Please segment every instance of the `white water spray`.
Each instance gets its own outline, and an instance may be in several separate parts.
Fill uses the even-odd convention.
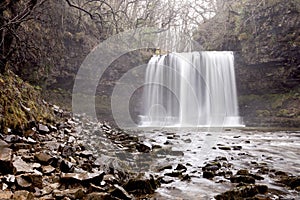
[[[181,53],[171,53],[167,55],[157,56],[153,56],[149,62],[147,67],[143,100],[144,104],[144,110],[141,116],[140,126],[160,127],[165,126],[178,126],[182,127],[186,126],[221,127],[231,127],[242,126],[240,117],[239,117],[235,77],[233,52],[227,51],[218,52],[214,51],[205,51],[201,52]]]

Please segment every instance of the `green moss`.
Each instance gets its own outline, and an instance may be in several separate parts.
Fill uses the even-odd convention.
[[[257,117],[267,117],[271,116],[271,114],[269,110],[256,110],[256,113]]]
[[[11,72],[9,72],[5,75],[0,74],[0,102],[1,106],[0,113],[1,116],[0,121],[0,131],[6,133],[8,128],[14,129],[23,130],[27,128],[29,123],[34,120],[40,120],[45,122],[54,120],[54,116],[51,109],[43,102],[38,91],[31,86],[27,83]]]

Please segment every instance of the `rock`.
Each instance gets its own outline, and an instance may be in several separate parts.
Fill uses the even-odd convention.
[[[9,144],[6,144],[8,143],[0,139],[0,149],[7,148],[9,147]]]
[[[103,180],[104,181],[107,183],[111,184],[114,185],[112,184],[117,184],[118,182],[116,178],[114,178],[116,177],[111,174],[106,174],[108,175],[104,175]]]
[[[54,190],[53,192],[53,196],[57,198],[58,199],[67,198],[65,197],[72,199],[81,199],[83,198],[85,194],[85,190],[82,188],[74,188],[74,189],[58,190]]]
[[[172,165],[168,165],[166,166],[165,166],[161,168],[158,169],[158,171],[162,171],[166,169],[172,169]]]
[[[184,165],[180,164],[179,163],[175,169],[176,170],[181,170],[186,171],[187,169]]]
[[[33,200],[35,199],[33,194],[30,192],[23,190],[18,190],[20,191],[15,191],[12,199],[17,200]]]
[[[64,182],[72,181],[79,182],[86,182],[93,183],[97,185],[99,185],[103,178],[104,174],[104,172],[91,173],[85,172],[87,173],[61,173],[61,181]]]
[[[67,173],[74,172],[74,167],[73,163],[70,162],[65,160],[62,160],[61,164],[60,162],[60,169],[62,172]]]
[[[85,151],[77,152],[76,151],[76,155],[78,155],[82,157],[88,158],[93,157],[94,152],[93,154],[93,152],[88,150],[83,150]]]
[[[232,176],[230,179],[231,182],[234,183],[244,183],[253,184],[255,183],[255,179],[253,177],[246,175],[234,175],[236,176]]]
[[[3,138],[4,141],[10,143],[14,143],[21,142],[21,138],[19,136],[15,135],[5,135]]]
[[[1,200],[8,199],[12,199],[13,193],[10,191],[1,191],[0,189],[0,198]]]
[[[293,189],[294,189],[300,186],[300,177],[290,176],[286,177],[282,177],[279,181],[279,182],[284,184],[284,185],[288,186]]]
[[[219,146],[218,148],[221,150],[227,150],[225,151],[231,150],[231,147],[225,146]]]
[[[149,153],[151,149],[152,148],[142,143],[140,143],[136,145],[136,149],[140,152],[147,153]]]
[[[185,176],[184,174],[181,180],[184,181],[190,181],[191,180],[191,176],[190,178],[189,174],[185,174]]]
[[[14,175],[10,174],[6,175],[4,177],[7,183],[14,183],[16,178],[15,177]]]
[[[160,179],[159,177],[159,182],[163,184],[168,184],[174,182],[174,178],[168,177],[161,177]]]
[[[258,194],[263,194],[267,192],[268,191],[268,187],[264,185],[256,185],[250,184],[252,185],[241,186],[225,192],[219,195],[215,196],[215,199],[218,200],[238,199],[244,199],[253,197]]]
[[[44,146],[45,148],[50,150],[51,151],[57,151],[59,147],[60,144],[56,141],[48,141],[44,143]]]
[[[46,153],[42,152],[39,152],[35,154],[35,158],[42,164],[50,164],[50,163],[53,158],[52,156]]]
[[[102,192],[93,192],[91,193],[90,193],[83,199],[88,200],[101,200],[99,199],[104,200],[118,200],[114,198],[108,193]]]
[[[159,183],[159,182],[153,179],[155,178],[151,177],[150,179],[131,179],[126,183],[123,185],[124,189],[130,193],[139,194],[153,194],[156,188],[157,190]]]
[[[39,132],[43,134],[48,133],[51,131],[49,129],[46,125],[40,124],[39,123],[38,128]]]
[[[1,148],[0,146],[0,172],[4,174],[12,173],[13,169],[12,160],[12,149],[4,147],[5,148]]]
[[[32,166],[25,162],[19,157],[17,157],[13,162],[13,169],[15,174],[27,173],[31,173],[35,171],[34,170]]]
[[[132,198],[132,196],[128,194],[126,190],[122,187],[116,184],[115,183],[114,188],[111,192],[110,190],[111,195],[112,195],[120,199],[125,200],[131,200]]]
[[[163,174],[166,176],[174,177],[178,177],[182,176],[182,172],[180,171],[174,171],[172,172]]]
[[[241,150],[242,148],[242,146],[232,146],[233,150]]]
[[[249,171],[245,169],[240,169],[242,170],[238,170],[237,175],[249,175]]]
[[[190,138],[189,138],[185,140],[182,140],[186,143],[191,143],[192,142]]]
[[[55,170],[55,168],[50,165],[46,165],[48,166],[43,166],[42,168],[42,172],[45,174],[50,174],[54,172]]]
[[[248,174],[256,180],[263,180],[265,179],[261,176],[254,174]]]
[[[287,176],[289,175],[285,172],[281,171],[276,171],[275,174],[277,176]]]
[[[213,162],[206,164],[203,168],[202,166],[202,171],[216,171],[220,169],[221,168],[221,164],[218,162]]]
[[[204,171],[203,174],[203,178],[210,179],[211,179],[216,175],[211,171]]]
[[[29,173],[20,175],[19,177],[20,177],[31,184],[32,184],[33,187],[36,187],[42,189],[43,187],[43,180],[42,182],[43,177],[41,173],[36,171],[33,173]]]
[[[16,177],[17,182],[18,186],[19,186],[23,189],[27,189],[27,188],[31,187],[32,183],[25,179],[20,175]]]
[[[66,158],[70,156],[74,156],[73,155],[75,151],[75,149],[74,149],[70,146],[66,146],[68,145],[61,147],[58,149],[61,151],[61,155]]]

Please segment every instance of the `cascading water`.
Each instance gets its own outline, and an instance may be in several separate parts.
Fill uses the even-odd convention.
[[[201,52],[179,53],[172,53],[165,55],[158,56],[156,55],[152,57],[148,64],[146,71],[145,85],[143,94],[144,110],[141,116],[140,126],[154,126],[158,127],[165,126],[200,126],[207,127],[214,126],[216,127],[225,126],[229,127],[242,126],[239,118],[234,66],[234,59],[233,52],[227,51],[210,51],[212,52],[205,51]]]

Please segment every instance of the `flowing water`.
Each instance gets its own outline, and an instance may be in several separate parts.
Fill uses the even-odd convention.
[[[233,186],[230,181],[216,176],[213,181],[203,178],[201,169],[207,161],[210,161],[219,156],[226,157],[228,161],[233,166],[230,170],[235,174],[240,169],[247,169],[252,173],[257,173],[262,166],[271,169],[280,170],[298,176],[300,175],[300,131],[278,131],[234,130],[226,131],[219,129],[212,130],[198,129],[176,129],[172,129],[148,130],[144,130],[138,135],[144,139],[145,143],[152,147],[156,145],[162,146],[162,149],[154,149],[150,154],[139,154],[134,156],[135,159],[128,159],[135,170],[153,173],[159,176],[172,171],[172,169],[161,171],[157,170],[168,165],[173,165],[173,171],[178,163],[187,166],[187,172],[191,177],[191,181],[182,181],[176,178],[172,178],[174,182],[167,184],[163,184],[157,191],[155,198],[160,199],[213,199],[214,196],[232,188]],[[297,199],[300,193],[277,185],[267,174],[263,175],[264,179],[255,183],[264,184],[268,186],[270,190],[278,191],[283,199]],[[230,147],[239,146],[242,148],[238,150],[233,149],[226,151],[218,148],[221,144]],[[281,197],[275,195],[270,199],[278,199]]]
[[[147,68],[146,73],[144,95],[144,113],[141,117],[141,126],[145,127],[170,126],[186,126],[191,127],[200,126],[204,127],[209,126],[241,126],[238,110],[237,94],[236,89],[233,52],[227,51],[205,51],[201,52],[175,53],[159,56],[153,56],[149,62]]]

